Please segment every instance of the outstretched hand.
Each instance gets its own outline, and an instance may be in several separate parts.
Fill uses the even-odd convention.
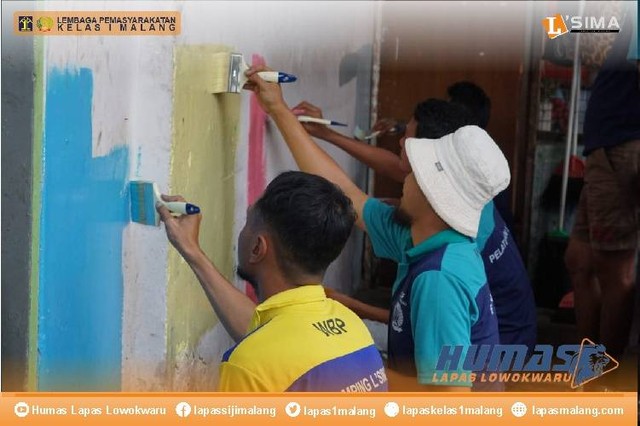
[[[183,215],[176,217],[162,204],[158,203],[156,207],[162,222],[164,222],[167,236],[172,245],[176,248],[185,259],[192,256],[200,250],[199,241],[199,230],[202,214],[188,215]],[[166,195],[162,195],[163,200],[169,202],[176,201],[185,202],[186,200],[181,195],[172,196]]]
[[[262,65],[252,67],[245,72],[250,82],[245,87],[245,88],[254,92],[261,106],[266,113],[270,115],[277,109],[283,107],[288,108],[283,98],[281,86],[277,83],[266,82],[257,74],[262,71],[271,71],[271,69],[263,65]]]
[[[396,134],[400,134],[404,132],[404,124],[399,121],[395,119],[389,118],[382,118],[375,122],[372,128],[372,133],[377,131],[379,135],[389,134],[392,135]]]
[[[318,107],[306,101],[304,101],[296,105],[292,110],[293,114],[297,116],[303,115],[312,117],[317,118],[323,118],[322,110]],[[304,128],[311,136],[323,139],[331,131],[326,125],[315,123],[302,123]]]

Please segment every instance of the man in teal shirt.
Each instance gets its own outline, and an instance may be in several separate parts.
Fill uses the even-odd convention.
[[[443,230],[415,245],[410,228],[399,224],[394,216],[395,208],[371,197],[364,206],[364,220],[376,255],[398,262],[398,272],[392,291],[388,348],[390,368],[406,376],[417,377],[419,383],[436,385],[467,386],[471,384],[470,372],[462,369],[462,362],[445,376],[435,369],[443,346],[495,345],[499,343],[497,322],[483,265],[476,244],[468,237],[453,229]]]
[[[438,355],[448,346],[460,346],[466,349],[472,344],[498,344],[497,322],[481,259],[473,239],[477,234],[482,209],[486,203],[507,186],[510,178],[507,161],[493,140],[478,126],[466,126],[439,140],[406,140],[404,148],[412,172],[405,178],[400,206],[396,209],[370,198],[355,185],[333,159],[317,146],[284,102],[279,86],[262,80],[256,73],[261,68],[254,68],[247,73],[263,109],[274,119],[301,170],[324,177],[338,185],[352,201],[358,217],[357,225],[369,233],[378,255],[395,259],[402,267],[395,286],[392,322],[396,323],[398,335],[389,343],[390,361],[389,380],[391,390],[464,390],[471,386],[470,372],[454,369],[459,375],[456,381],[434,376]]]
[[[486,204],[482,212],[476,242],[482,257],[497,316],[501,344],[526,345],[529,351],[533,351],[536,341],[536,311],[533,293],[525,266],[513,237],[494,199]],[[418,104],[415,109],[409,126],[404,129],[404,138],[420,138],[437,139],[468,124],[487,125],[489,101],[483,91],[471,83],[460,82],[450,87],[452,101],[431,98]],[[303,124],[310,135],[324,140],[342,149],[375,170],[379,174],[402,184],[407,174],[411,172],[410,165],[388,150],[361,142],[347,137],[326,126],[310,124]],[[342,302],[364,318],[387,323],[389,318],[388,310],[374,307],[332,290],[327,290],[330,297]],[[294,108],[294,112],[319,117],[323,116],[321,110],[308,102],[303,102]]]

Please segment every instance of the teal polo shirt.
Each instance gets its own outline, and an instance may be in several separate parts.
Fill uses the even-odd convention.
[[[462,361],[455,369],[447,370],[446,379],[452,377],[451,373],[457,373],[456,380],[442,380],[444,372],[435,370],[443,346],[464,346],[462,360],[469,345],[493,345],[499,343],[497,320],[481,257],[475,242],[471,239],[453,230],[442,231],[414,246],[409,229],[395,222],[393,216],[395,208],[371,197],[365,204],[363,218],[376,256],[392,260],[398,263],[397,275],[393,286],[389,325],[389,366],[403,374],[415,375],[421,384],[457,386],[471,386],[469,371],[464,370]]]

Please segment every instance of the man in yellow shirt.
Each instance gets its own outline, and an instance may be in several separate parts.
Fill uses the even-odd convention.
[[[325,296],[322,281],[327,267],[341,252],[350,234],[356,218],[351,201],[339,188],[324,178],[301,172],[287,172],[278,176],[269,184],[261,198],[248,210],[246,223],[238,238],[238,274],[254,286],[262,303],[256,306],[221,275],[199,247],[198,236],[201,214],[173,217],[165,207],[158,207],[170,241],[193,269],[221,322],[238,343],[224,354],[220,370],[219,391],[259,391],[270,392],[293,391],[387,391],[387,380],[381,358],[365,325],[352,311]],[[182,197],[162,196],[167,201],[183,201]]]

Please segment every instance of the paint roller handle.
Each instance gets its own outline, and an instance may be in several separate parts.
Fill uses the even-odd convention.
[[[294,82],[298,79],[296,76],[282,72],[276,71],[262,71],[257,73],[262,79],[268,82],[277,83],[289,83]]]
[[[186,202],[175,201],[173,202],[162,202],[171,212],[184,215],[191,215],[200,213],[200,208],[193,204]]]

